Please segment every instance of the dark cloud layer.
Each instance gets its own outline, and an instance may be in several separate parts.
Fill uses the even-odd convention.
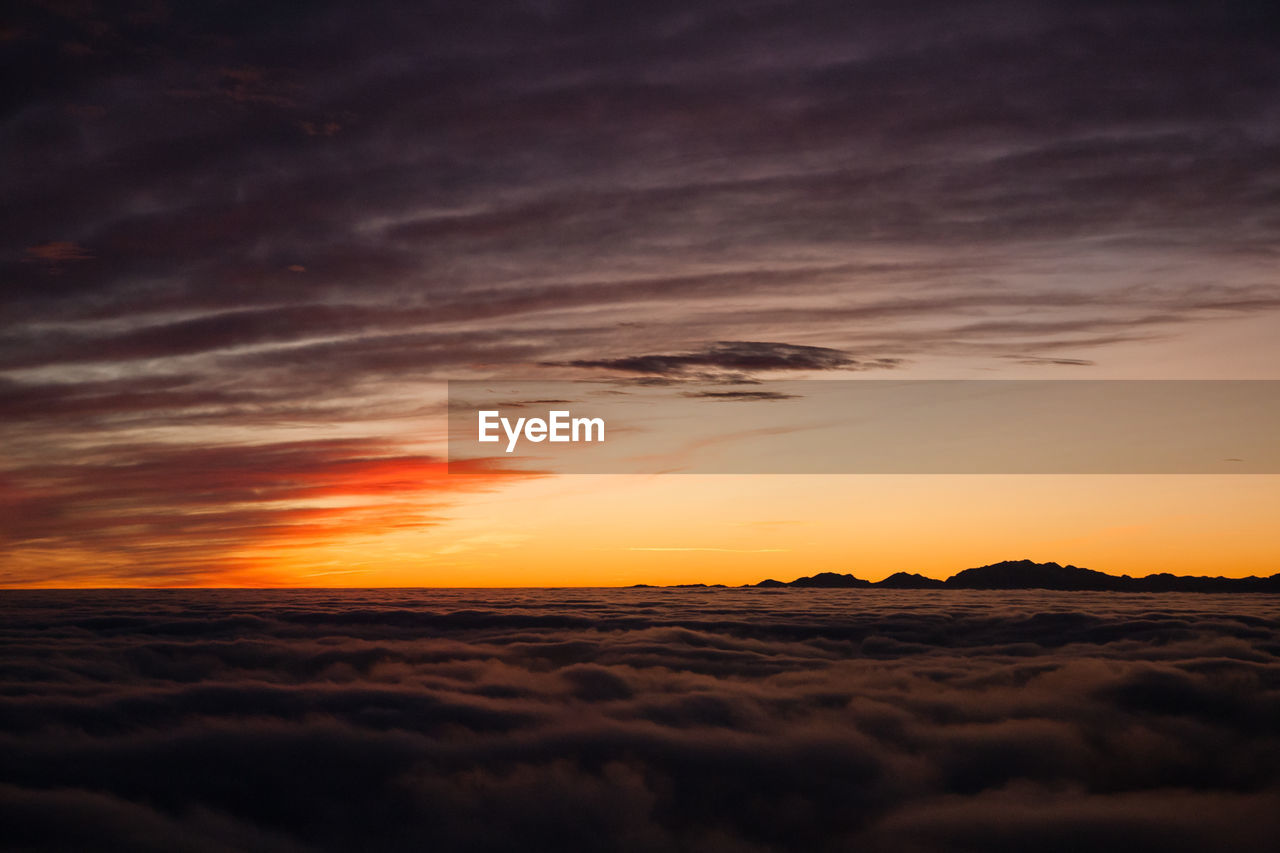
[[[1090,302],[1068,319],[1082,327],[1170,302],[1170,322],[1199,314],[1175,298],[1166,267],[1141,253],[1189,253],[1200,272],[1253,257],[1260,285],[1276,244],[1277,16],[1267,3],[969,3],[793,2],[676,4],[658,0],[602,10],[590,3],[309,4],[305,9],[264,9],[252,4],[140,4],[139,9],[35,3],[12,12],[2,56],[14,86],[0,106],[0,149],[13,168],[4,176],[3,262],[19,343],[37,322],[74,325],[39,329],[41,363],[130,360],[253,346],[267,350],[294,340],[371,336],[504,313],[542,331],[572,322],[576,310],[644,323],[666,350],[725,338],[786,340],[844,348],[855,331],[842,324],[733,323],[707,336],[690,312],[782,300],[854,307],[898,289],[917,290],[923,317],[947,318],[937,300],[987,291],[982,313],[1004,313],[1005,300],[1049,289],[1044,261],[1080,270]],[[933,330],[927,349],[976,344],[1000,354],[1008,331],[952,324]],[[610,328],[574,345],[586,361],[629,357]],[[870,355],[895,357],[923,347],[885,328]],[[519,364],[565,354],[552,344],[506,356]],[[1125,282],[1096,273],[1135,273]]]
[[[424,590],[328,592],[8,592],[0,596],[0,818],[9,850],[501,850],[520,849],[689,850],[1265,850],[1280,829],[1280,622],[1264,597],[961,592],[582,590],[469,592]]]
[[[660,376],[686,376],[703,372],[729,371],[748,375],[752,373],[783,370],[822,371],[839,369],[854,370],[895,367],[899,362],[895,359],[880,359],[869,361],[858,361],[845,351],[823,347],[801,346],[772,342],[738,341],[719,341],[699,351],[674,354],[641,355],[610,359],[569,361],[566,366],[580,368],[600,368],[627,373]]]

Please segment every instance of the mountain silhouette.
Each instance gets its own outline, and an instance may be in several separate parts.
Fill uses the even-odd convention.
[[[872,582],[847,574],[825,572],[787,582],[770,579],[744,586],[764,588],[875,588],[900,589],[1033,590],[1143,592],[1197,592],[1220,593],[1247,592],[1280,592],[1280,573],[1267,577],[1227,578],[1223,577],[1181,576],[1164,573],[1135,578],[1128,575],[1113,575],[1085,568],[1053,562],[1041,563],[1022,558],[963,570],[943,581],[914,573],[898,572],[878,582]]]
[[[874,586],[897,589],[916,589],[939,588],[944,586],[944,582],[934,578],[930,578],[919,574],[900,571],[874,584]]]
[[[858,578],[850,574],[840,574],[829,572],[824,572],[812,576],[799,578],[786,584],[787,586],[807,588],[841,588],[872,587],[872,582]]]
[[[950,588],[971,589],[1016,589],[1095,590],[1116,589],[1120,578],[1100,572],[1071,565],[1064,566],[1055,562],[1039,563],[1025,560],[1005,561],[981,567],[966,569],[948,578],[944,585]]]

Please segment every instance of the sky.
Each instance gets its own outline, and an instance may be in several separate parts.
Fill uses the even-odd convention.
[[[445,381],[508,377],[700,384],[790,378],[1280,379],[1280,15],[1266,3],[1004,3],[748,2],[312,4],[296,9],[252,3],[17,3],[0,18],[0,113],[0,282],[0,586],[471,586],[747,582],[835,569],[875,580],[902,569],[941,577],[968,566],[1027,556],[1119,573],[1270,574],[1280,569],[1280,545],[1270,531],[1280,490],[1273,476],[540,476],[482,459],[463,477],[445,466]]]

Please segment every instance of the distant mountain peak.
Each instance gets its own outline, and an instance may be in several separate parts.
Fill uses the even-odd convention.
[[[943,581],[916,573],[911,573],[900,571],[874,584],[879,587],[898,589],[918,589],[935,588],[944,586]]]
[[[1039,563],[1026,559],[1001,562],[964,570],[947,579],[946,586],[956,588],[1007,589],[1031,588],[1085,590],[1114,588],[1117,578],[1098,571],[1052,562]]]
[[[840,574],[832,572],[822,572],[811,576],[799,578],[790,582],[787,586],[806,588],[847,588],[868,587],[873,586],[871,582],[854,576],[850,574]]]

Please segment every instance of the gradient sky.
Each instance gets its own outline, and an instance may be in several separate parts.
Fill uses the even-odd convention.
[[[535,477],[484,464],[482,475],[450,476],[443,465],[443,380],[507,376],[684,382],[781,377],[1020,378],[1280,378],[1280,16],[1271,2],[997,3],[754,2],[307,4],[305,11],[255,3],[67,2],[20,3],[0,17],[0,144],[4,228],[0,230],[0,585],[459,585],[744,582],[837,569],[875,580],[900,569],[944,576],[964,567],[1020,556],[1130,573],[1270,574],[1280,569],[1277,477],[1250,477]]]

